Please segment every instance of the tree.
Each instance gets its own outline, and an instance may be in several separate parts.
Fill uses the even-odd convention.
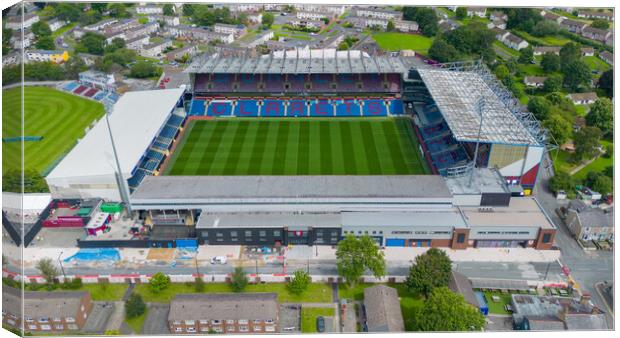
[[[527,107],[529,111],[533,113],[535,117],[539,120],[544,120],[548,117],[550,109],[551,109],[551,105],[549,101],[543,97],[539,96],[536,96],[529,100]]]
[[[559,32],[560,28],[558,24],[556,22],[552,21],[542,20],[542,21],[537,22],[532,31],[532,35],[539,37],[542,37],[550,35],[555,35]]]
[[[377,279],[385,275],[386,267],[384,255],[379,246],[375,243],[373,239],[366,235],[358,238],[350,234],[338,243],[336,253],[338,274],[344,278],[349,285],[355,284],[366,270],[370,270]]]
[[[590,25],[591,27],[599,29],[605,30],[609,29],[609,23],[607,20],[599,19],[595,19]]]
[[[526,32],[531,33],[538,22],[543,20],[543,19],[539,12],[531,8],[512,8],[510,9],[504,9],[508,17],[507,24],[507,29],[513,30],[511,29],[521,30]]]
[[[37,262],[36,267],[39,271],[48,284],[53,284],[55,279],[58,277],[59,273],[51,258],[43,258]]]
[[[52,32],[47,22],[43,21],[38,21],[31,26],[31,30],[36,37],[39,38],[43,36],[50,36]]]
[[[270,28],[273,23],[275,19],[274,15],[272,13],[266,12],[268,13],[263,14],[262,19],[262,25],[266,28]]]
[[[549,181],[549,187],[553,192],[557,192],[561,190],[566,191],[566,192],[571,191],[575,188],[575,184],[573,180],[572,176],[565,171],[561,170],[557,170],[554,175]]]
[[[43,36],[39,38],[38,39],[35,45],[37,49],[44,50],[55,50],[56,46],[55,47],[54,39],[50,36]]]
[[[459,53],[455,47],[440,39],[436,39],[432,44],[430,48],[428,53],[430,58],[439,62],[448,62],[457,60],[459,57]]]
[[[582,60],[576,60],[567,66],[564,72],[564,84],[568,89],[572,91],[576,91],[583,86],[588,87],[590,83],[591,79],[591,74],[589,66]]]
[[[233,291],[236,292],[240,292],[244,290],[248,283],[249,282],[246,274],[243,268],[241,267],[236,267],[233,272],[231,276],[231,280],[230,284]]]
[[[462,20],[466,18],[467,16],[467,8],[465,7],[457,7],[455,14],[456,14],[456,18],[459,20]]]
[[[550,114],[550,116],[543,122],[543,126],[548,130],[558,144],[564,144],[571,136],[572,131],[572,127],[571,123],[564,118],[558,114]]]
[[[405,20],[416,21],[418,24],[423,35],[428,37],[432,37],[436,35],[438,31],[438,19],[436,14],[434,10],[430,8],[418,7],[414,7],[404,6],[402,9],[403,13],[403,17]]]
[[[416,257],[414,263],[410,268],[409,273],[404,283],[410,291],[423,294],[427,297],[435,287],[447,286],[451,277],[452,264],[450,259],[444,251],[436,248],[432,248],[423,254]]]
[[[170,277],[161,272],[157,272],[152,276],[149,282],[151,290],[155,293],[158,293],[168,288],[170,284]]]
[[[389,20],[387,24],[386,30],[389,32],[394,31],[395,29],[395,25],[393,21],[394,20]]]
[[[3,28],[2,31],[2,55],[5,55],[9,53],[11,48],[10,45],[10,41],[13,34],[13,30],[11,29]]]
[[[541,66],[546,73],[550,73],[555,72],[560,70],[560,56],[554,53],[546,52],[548,53],[543,54],[541,62]]]
[[[599,89],[603,90],[603,91],[607,97],[612,98],[613,98],[613,69],[609,69],[603,73],[599,79],[598,83],[597,85]]]
[[[307,289],[311,282],[311,278],[308,272],[303,270],[296,270],[293,277],[290,281],[287,286],[288,290],[293,294],[298,295],[302,293]]]
[[[96,55],[103,55],[104,51],[104,48],[106,40],[105,36],[92,32],[87,32],[81,37],[80,44],[76,47],[76,51],[80,52],[84,52]]]
[[[174,15],[174,9],[172,4],[165,4],[162,9],[163,10],[163,14],[167,16],[171,16]]]
[[[136,293],[132,293],[129,298],[125,304],[125,310],[127,318],[134,318],[139,316],[145,313],[146,309],[146,305],[140,295]]]
[[[158,68],[154,64],[144,61],[137,61],[131,68],[129,75],[130,77],[139,78],[146,78],[154,76],[158,74]]]
[[[182,14],[185,16],[192,16],[194,12],[194,9],[192,4],[183,4],[182,9]]]
[[[613,132],[613,106],[611,101],[607,98],[598,98],[595,102],[590,108],[590,112],[585,116],[587,126],[593,126],[599,128],[604,135],[609,134]]]
[[[110,3],[108,7],[110,17],[121,18],[127,18],[131,16],[131,15],[127,10],[126,5],[122,3]]]
[[[526,64],[530,64],[533,62],[534,58],[533,49],[531,45],[527,47],[520,50],[520,54],[518,60],[519,63]]]
[[[424,306],[416,313],[415,320],[417,330],[426,332],[433,331],[479,331],[483,329],[485,325],[485,319],[478,309],[467,302],[462,295],[454,293],[446,287],[440,287],[434,289],[430,295],[424,302]]]
[[[36,193],[49,192],[47,184],[43,176],[38,173],[40,172],[30,169],[24,169],[24,177],[23,188],[25,193]],[[2,175],[2,183],[3,191],[22,193],[22,172],[18,169],[10,169]]]
[[[126,44],[125,40],[120,38],[115,38],[111,41],[112,42],[104,47],[104,52],[107,53],[111,53],[119,49],[124,48],[125,48]]]
[[[205,284],[204,280],[200,277],[196,277],[194,286],[195,290],[197,293],[201,293],[204,292],[205,288]]]
[[[496,76],[499,80],[503,80],[508,77],[510,76],[510,72],[508,68],[503,64],[499,64],[494,70],[494,72]]]
[[[102,13],[107,9],[108,5],[108,3],[98,3],[94,2],[89,5],[91,5],[91,9],[100,13]]]
[[[580,130],[574,133],[575,154],[575,160],[580,161],[584,159],[591,158],[599,154],[598,150],[599,142],[601,135],[601,131],[596,127],[585,126],[580,129]]]
[[[58,3],[54,8],[54,16],[60,19],[72,22],[74,22],[78,20],[82,12],[80,8],[73,3]]]
[[[580,45],[576,43],[571,42],[564,45],[560,50],[559,56],[560,58],[560,68],[564,73],[568,66],[581,58],[581,49]]]
[[[590,187],[593,190],[600,193],[601,195],[605,196],[611,192],[613,191],[613,183],[611,178],[603,174],[600,174],[594,181]]]
[[[563,77],[560,75],[552,75],[546,78],[545,80],[542,88],[544,92],[549,93],[555,92],[559,92],[562,88],[563,81]]]

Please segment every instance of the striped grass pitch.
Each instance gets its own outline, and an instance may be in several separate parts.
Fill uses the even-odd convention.
[[[411,126],[411,121],[406,118],[255,118],[230,118],[231,119],[199,120],[190,122],[188,129],[163,174],[172,175],[389,175],[426,174],[428,170],[420,157],[418,144]]]

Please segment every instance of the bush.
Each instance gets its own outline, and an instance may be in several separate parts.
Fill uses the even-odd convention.
[[[302,293],[307,289],[311,282],[311,278],[307,271],[301,270],[296,270],[293,277],[288,284],[287,287],[290,293],[298,295]]]
[[[151,290],[155,293],[158,293],[168,288],[170,284],[170,277],[166,275],[161,272],[156,272],[151,278],[149,282]]]
[[[129,77],[138,78],[147,78],[156,76],[161,74],[161,69],[149,62],[143,61],[137,61],[131,68],[129,75]]]
[[[236,267],[233,272],[231,277],[231,281],[230,283],[231,287],[234,292],[240,292],[244,290],[248,283],[249,282],[245,272],[243,268],[241,267]]]
[[[195,280],[194,287],[196,292],[200,293],[204,292],[205,288],[205,283],[203,279],[199,277],[198,276]]]
[[[146,305],[140,295],[135,293],[132,293],[129,298],[125,304],[125,310],[127,318],[134,318],[139,316],[145,313],[146,309]]]

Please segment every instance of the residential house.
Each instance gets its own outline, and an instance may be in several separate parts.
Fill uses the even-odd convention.
[[[92,309],[91,295],[87,292],[40,292],[24,291],[23,298],[20,289],[3,286],[2,293],[3,324],[7,324],[13,327],[19,328],[23,322],[25,331],[36,335],[44,333],[55,334],[67,332],[75,332],[81,329],[84,325]]]
[[[535,56],[542,55],[549,53],[556,54],[554,55],[559,55],[561,48],[562,47],[556,46],[535,46],[533,52]]]
[[[180,26],[168,27],[166,30],[171,37],[178,38],[188,40],[196,40],[200,41],[207,42],[218,40],[224,43],[228,44],[233,42],[234,38],[233,34],[218,33],[207,29],[197,27],[193,27],[184,25],[178,25]]]
[[[506,29],[507,26],[506,21],[505,21],[501,19],[497,19],[490,22],[487,24],[487,28],[491,29],[496,27],[500,29]]]
[[[135,9],[137,14],[163,14],[163,8],[154,4],[146,4],[148,5],[136,6]]]
[[[537,76],[528,76],[524,77],[524,82],[526,86],[535,87],[542,87],[547,77]]]
[[[565,19],[560,22],[560,27],[565,29],[572,33],[581,34],[582,31],[587,27],[587,23],[582,22],[569,19]]]
[[[603,11],[602,12],[596,11],[579,10],[578,13],[578,17],[580,18],[593,19],[599,19],[603,20],[614,21],[614,17],[613,12]]]
[[[513,312],[512,316],[515,329],[520,330],[545,331],[550,330],[587,330],[591,331],[596,330],[607,330],[608,328],[604,312],[589,301],[589,295],[585,294],[579,298],[540,296],[524,294],[512,294],[511,305]]]
[[[445,32],[453,30],[459,27],[459,24],[456,22],[452,20],[448,19],[440,19],[438,23],[439,29],[443,32]]]
[[[102,57],[98,55],[96,55],[85,53],[78,53],[77,56],[78,57],[83,60],[87,67],[88,65],[89,67],[95,64],[96,60],[100,59]]]
[[[566,210],[564,221],[566,225],[571,232],[578,240],[587,241],[593,240],[598,241],[614,241],[614,215],[613,208],[604,209],[585,206],[585,208],[574,206],[575,201],[585,205],[584,201],[577,200],[570,202],[569,206]]]
[[[116,32],[108,33],[104,33],[105,39],[106,37],[106,44],[110,44],[114,39],[121,39],[126,41],[127,39],[127,37],[124,31],[114,31]]]
[[[325,25],[325,22],[321,20],[307,20],[294,18],[289,21],[289,23],[292,27],[299,28],[314,29],[318,30],[322,29]]]
[[[256,13],[249,12],[251,13],[246,13],[246,19],[251,23],[261,23],[262,21],[262,13],[260,12],[254,12]]]
[[[230,3],[228,4],[214,4],[213,7],[215,9],[221,9],[225,7],[229,9],[231,13],[232,12],[259,12],[263,10],[263,4],[240,3]]]
[[[155,15],[150,15],[146,18],[148,18],[149,22],[163,22],[168,26],[176,26],[180,24],[180,21],[179,17],[175,16]]]
[[[247,43],[247,47],[251,48],[255,48],[255,47],[264,43],[269,40],[270,40],[275,36],[273,30],[269,30],[267,31],[259,34],[251,41]]]
[[[191,44],[189,45],[179,49],[174,50],[170,52],[165,55],[166,60],[171,61],[179,60],[185,56],[186,54],[190,58],[195,55],[198,51],[198,47],[195,45]]]
[[[380,19],[387,20],[401,20],[404,14],[400,11],[391,10],[379,7],[353,7],[351,10],[351,16],[370,18]]]
[[[82,37],[86,32],[83,28],[79,27],[75,27],[72,31],[73,35],[73,37],[77,40],[81,39]]]
[[[594,92],[591,92],[587,93],[572,93],[567,95],[567,97],[572,100],[574,104],[581,105],[585,105],[594,103],[598,98],[597,94]]]
[[[48,21],[47,22],[48,26],[49,26],[51,31],[53,32],[59,29],[67,24],[67,22],[63,20],[56,18],[53,19]]]
[[[591,47],[585,47],[581,48],[581,55],[584,56],[594,56],[595,54],[595,49]]]
[[[67,51],[43,50],[26,50],[25,54],[26,58],[26,62],[50,62],[58,64],[68,61],[69,55]]]
[[[411,32],[416,32],[419,30],[419,26],[417,22],[413,21],[405,20],[394,20],[394,26],[397,31],[406,33]]]
[[[484,7],[467,7],[467,16],[469,17],[473,17],[475,16],[483,18],[486,17],[486,13],[487,9]]]
[[[213,27],[213,31],[217,33],[228,34],[233,34],[234,37],[237,38],[247,33],[247,28],[243,25],[235,25],[219,23],[216,23]]]
[[[106,19],[87,26],[83,26],[83,30],[88,31],[101,31],[105,29],[108,25],[109,26],[114,24],[119,21],[116,19]]]
[[[448,284],[449,289],[455,293],[461,294],[468,303],[477,309],[481,311],[481,314],[488,315],[488,305],[484,299],[484,295],[480,294],[480,292],[474,292],[472,283],[466,276],[462,274],[452,270],[450,280]]]
[[[32,26],[35,22],[41,21],[38,15],[34,13],[26,13],[23,17],[23,22],[22,19],[22,15],[18,15],[9,17],[6,21],[6,26],[4,27],[15,30],[20,30],[23,28],[28,28]]]
[[[608,37],[612,35],[612,31],[611,30],[607,30],[595,28],[590,26],[586,26],[582,31],[582,33],[581,33],[583,37],[597,41],[604,42],[606,41]]]
[[[562,16],[561,16],[550,11],[540,11],[541,15],[545,20],[550,21],[556,22],[558,24],[567,19],[566,17]]]
[[[143,46],[139,53],[141,56],[155,58],[162,54],[166,48],[171,47],[172,47],[172,40],[164,40],[164,41],[153,43]]]
[[[22,55],[21,51],[15,51],[3,56],[2,57],[2,65],[3,67],[8,66],[15,65],[20,63],[22,59]]]
[[[402,314],[397,289],[380,284],[375,286],[364,289],[364,299],[363,303],[366,320],[366,325],[369,332],[405,332],[404,321]]]
[[[345,6],[341,5],[336,5],[314,4],[293,4],[296,11],[312,12],[329,13],[329,16],[334,17],[342,16],[345,12]]]
[[[27,48],[32,45],[35,39],[35,36],[33,32],[29,29],[24,29],[23,33],[19,32],[15,33],[11,36],[10,41],[13,47],[13,48],[18,49]]]
[[[156,22],[149,22],[149,23],[129,29],[125,32],[126,39],[132,39],[139,36],[148,35],[155,33],[160,29],[159,24]]]
[[[510,48],[518,51],[529,46],[528,42],[512,33],[508,32],[505,36],[502,42],[507,46]]]
[[[510,34],[508,31],[495,27],[496,28],[489,29],[494,33],[496,40],[497,40],[503,43],[507,35]]]
[[[168,315],[168,326],[172,334],[205,334],[211,332],[232,334],[249,333],[254,334],[279,332],[278,328],[279,320],[279,306],[276,293],[202,293],[200,294],[178,294],[170,303],[170,309]]]
[[[614,46],[614,34],[612,33],[613,34],[609,35],[605,41],[605,44],[609,46]]]
[[[330,17],[328,13],[322,12],[306,12],[300,11],[296,13],[296,18],[302,20],[311,20],[316,21],[321,20],[325,18],[329,19]]]
[[[497,20],[507,21],[508,20],[508,16],[504,12],[498,11],[493,11],[490,15],[490,20],[494,21]]]
[[[599,53],[599,58],[609,64],[613,66],[614,62],[614,58],[613,54],[607,51],[602,51],[604,52]]]
[[[89,70],[79,73],[79,82],[84,85],[90,87],[96,88],[105,91],[111,92],[115,91],[117,87],[114,75],[92,70]]]
[[[141,50],[143,46],[149,44],[150,42],[150,36],[148,35],[141,35],[143,36],[138,36],[131,39],[127,39],[125,43],[126,47],[126,49],[135,50],[137,51]]]
[[[267,11],[275,11],[279,12],[283,11],[285,5],[283,4],[264,4],[264,10]]]
[[[142,25],[139,21],[139,20],[132,18],[128,18],[130,19],[125,19],[107,26],[103,28],[104,33],[109,34],[111,34],[125,31]]]

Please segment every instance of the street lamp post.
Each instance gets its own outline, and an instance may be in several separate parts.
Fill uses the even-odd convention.
[[[66,281],[66,275],[64,269],[64,268],[60,259],[61,255],[62,257],[63,251],[61,251],[57,259],[58,262],[60,266],[62,274],[63,274],[63,280]]]
[[[479,125],[476,144],[475,149],[473,163],[470,175],[469,184],[471,186],[473,181],[473,177],[477,162],[477,158],[478,154],[482,128],[483,120],[483,111],[485,107],[485,100],[482,96],[475,102],[475,108],[479,116],[480,122],[479,120]]]

